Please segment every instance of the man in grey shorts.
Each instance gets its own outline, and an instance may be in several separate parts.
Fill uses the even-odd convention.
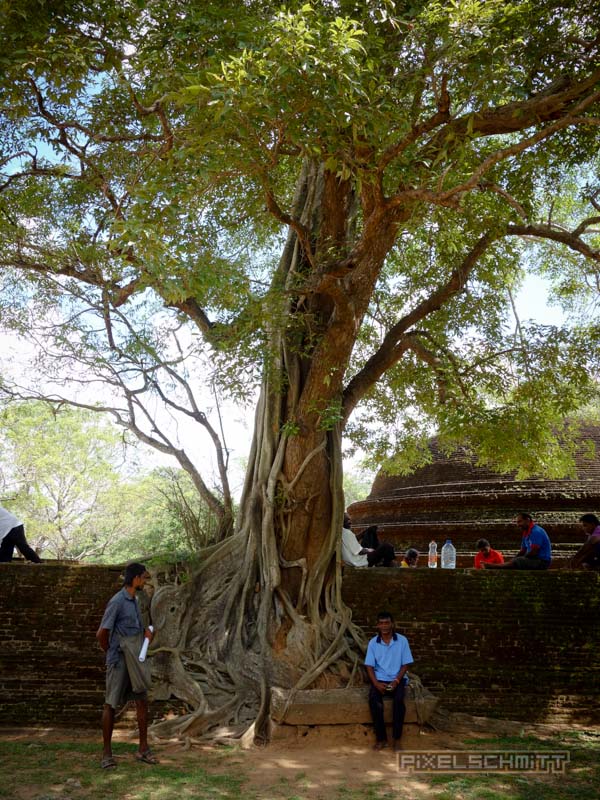
[[[112,597],[106,608],[96,636],[101,647],[106,654],[106,693],[102,719],[103,737],[103,755],[101,766],[106,769],[116,767],[111,744],[116,709],[130,699],[135,700],[139,733],[139,748],[135,758],[143,763],[154,764],[158,761],[152,753],[147,743],[148,709],[147,691],[150,687],[150,676],[147,662],[141,663],[138,658],[145,637],[152,641],[153,633],[148,629],[144,630],[135,591],[143,588],[145,581],[150,577],[143,564],[131,563],[125,568],[124,587]]]

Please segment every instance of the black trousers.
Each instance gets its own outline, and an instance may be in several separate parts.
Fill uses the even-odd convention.
[[[387,736],[384,720],[384,696],[371,684],[369,695],[369,704],[377,741],[387,741]],[[385,697],[391,698],[393,705],[393,739],[400,739],[402,735],[404,721],[406,708],[404,702],[405,685],[403,680],[394,690],[385,693]]]
[[[37,563],[41,562],[40,558],[37,554],[28,544],[25,537],[24,526],[20,525],[10,530],[5,536],[0,543],[0,562],[11,562],[15,546],[27,560]]]
[[[392,563],[394,561],[395,555],[394,549],[392,545],[384,542],[385,543],[380,544],[378,548],[371,553],[367,554],[368,564],[369,567],[378,566],[382,566],[389,567]]]

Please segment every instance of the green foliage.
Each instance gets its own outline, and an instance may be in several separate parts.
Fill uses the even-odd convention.
[[[159,558],[171,563],[192,558],[200,549],[214,543],[218,527],[217,521],[199,497],[188,475],[184,471],[170,468],[157,468],[147,475],[121,482],[115,494],[106,498],[107,508],[112,510],[121,509],[119,515],[119,535],[110,539],[101,557],[94,559],[106,563],[118,563],[135,558]]]
[[[30,544],[39,547],[46,558],[79,558],[103,550],[108,539],[115,534],[114,521],[104,505],[110,494],[117,495],[125,444],[115,429],[97,414],[65,408],[55,411],[46,403],[5,404],[0,413],[0,439],[3,455],[1,475],[4,497],[10,500],[10,508],[23,519]]]
[[[521,131],[518,121],[529,101],[552,98],[563,87],[588,80],[590,97],[597,86],[598,19],[596,2],[567,0],[297,3],[134,0],[54,3],[19,0],[2,4],[0,63],[0,324],[24,336],[36,333],[46,344],[37,364],[47,374],[78,380],[81,366],[115,385],[115,372],[135,391],[161,398],[153,379],[165,365],[186,371],[186,359],[202,354],[210,362],[210,385],[239,402],[249,402],[265,371],[283,391],[291,386],[278,349],[282,337],[303,363],[303,378],[336,316],[352,315],[358,291],[372,291],[370,303],[356,302],[355,340],[332,365],[320,395],[307,401],[316,425],[328,432],[344,418],[342,386],[365,367],[398,321],[445,285],[484,235],[495,241],[477,260],[463,288],[444,299],[408,331],[421,346],[407,349],[368,392],[346,435],[390,468],[407,469],[427,458],[423,440],[437,428],[450,445],[468,439],[486,462],[555,474],[569,470],[569,456],[553,436],[565,415],[594,395],[596,329],[580,317],[574,332],[526,327],[513,337],[509,292],[517,292],[525,270],[535,268],[554,281],[556,297],[580,313],[597,303],[598,263],[551,240],[541,245],[506,233],[510,226],[546,222],[573,231],[597,201],[598,99],[581,111],[569,98],[541,124],[539,107]],[[292,275],[284,275],[278,259],[302,168],[310,161],[321,177],[332,174],[348,187],[344,235],[334,244],[318,240],[328,220],[316,215],[308,224],[316,250]],[[396,231],[376,270],[351,284],[375,201],[386,222],[381,231]],[[316,289],[336,259],[342,300],[330,314],[332,295],[315,299]],[[587,112],[596,122],[551,127],[569,107],[575,121]],[[581,234],[590,250],[600,247],[596,226]],[[294,425],[286,422],[280,432],[293,436]],[[518,149],[534,133],[540,140]]]
[[[358,475],[354,469],[345,469],[344,472],[343,482],[345,503],[346,508],[355,502],[361,501],[366,499],[370,493],[372,482],[372,474],[362,472]]]
[[[188,475],[181,470],[159,468],[148,474],[128,475],[125,469],[127,443],[117,429],[98,413],[63,407],[56,409],[42,402],[4,404],[0,414],[0,442],[4,457],[0,472],[3,500],[25,523],[28,542],[42,551],[42,557],[120,563],[141,555],[166,554],[173,559],[188,556],[214,541],[218,524],[199,498]]]

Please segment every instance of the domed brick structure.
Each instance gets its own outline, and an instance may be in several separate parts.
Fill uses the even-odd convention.
[[[411,546],[426,554],[430,539],[436,540],[439,548],[448,537],[455,545],[459,554],[458,566],[469,566],[478,539],[484,537],[507,556],[513,556],[519,548],[520,534],[513,521],[518,511],[528,511],[547,531],[553,544],[554,557],[569,556],[582,544],[584,537],[578,519],[584,513],[600,513],[600,426],[586,425],[581,427],[578,439],[580,443],[576,456],[577,479],[540,479],[516,480],[514,474],[498,474],[487,468],[476,466],[473,457],[463,448],[448,456],[441,452],[435,438],[430,443],[432,462],[408,476],[391,476],[381,473],[377,476],[368,499],[353,504],[348,508],[354,532],[359,532],[369,525],[378,524],[380,538],[393,543],[396,551],[402,551]],[[595,444],[595,454],[590,455],[590,443]]]

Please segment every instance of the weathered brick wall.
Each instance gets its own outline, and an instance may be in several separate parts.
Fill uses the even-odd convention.
[[[447,710],[533,721],[571,721],[600,724],[600,574],[563,571],[536,573],[458,570],[397,570],[344,568],[343,598],[353,609],[354,620],[373,636],[377,611],[385,609],[393,612],[399,630],[409,638],[417,673],[431,691],[441,697]]]
[[[99,725],[104,693],[104,657],[95,640],[95,634],[107,601],[121,585],[119,567],[36,564],[12,563],[0,564],[0,722],[24,725],[52,723],[57,724]]]
[[[600,575],[559,571],[540,574],[428,570],[345,569],[343,595],[354,610],[354,619],[371,634],[378,609],[391,609],[412,646],[416,670],[431,690],[443,697],[446,708],[524,720],[564,719],[600,723],[600,624]],[[95,643],[95,634],[106,602],[120,586],[119,567],[0,564],[0,722],[7,724],[98,725],[103,701],[104,676],[103,655]]]

